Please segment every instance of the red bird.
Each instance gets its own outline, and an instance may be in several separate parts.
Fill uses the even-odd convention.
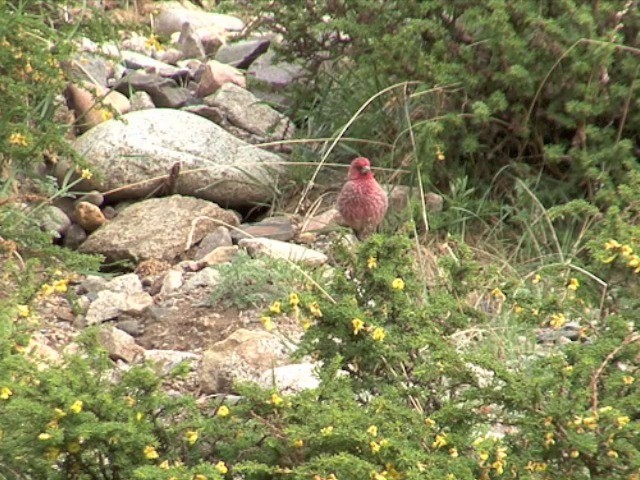
[[[353,160],[349,168],[347,181],[341,190],[337,200],[337,207],[346,225],[352,228],[360,241],[374,232],[385,216],[388,206],[388,199],[386,193],[375,179],[371,170],[370,161],[362,156]]]

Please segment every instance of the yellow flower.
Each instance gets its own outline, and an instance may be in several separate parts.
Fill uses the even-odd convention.
[[[634,377],[627,375],[622,378],[624,385],[629,385],[633,384],[635,380]]]
[[[279,301],[275,301],[270,305],[269,310],[270,312],[276,314],[280,314],[281,312],[281,302]]]
[[[51,438],[51,435],[48,433],[40,433],[38,437],[39,440],[44,441],[45,441]]]
[[[491,293],[491,296],[503,302],[506,300],[506,295],[498,288],[494,288]]]
[[[45,283],[44,286],[43,284],[40,291],[41,295],[46,296],[52,295],[54,293],[54,289],[53,286],[50,285]]]
[[[611,263],[617,258],[617,254],[614,254],[602,260],[602,263],[607,264]]]
[[[607,452],[607,456],[611,458],[618,458],[619,456],[618,452],[614,450],[610,450]]]
[[[496,458],[498,461],[502,461],[506,459],[508,455],[507,452],[507,448],[503,446],[499,446],[496,450]]]
[[[13,392],[7,387],[1,387],[0,390],[0,399],[5,400],[9,399],[13,394]]]
[[[65,411],[59,408],[54,408],[54,415],[56,419],[59,419],[66,416],[67,415]]]
[[[446,432],[441,434],[437,434],[433,443],[432,442],[432,447],[436,448],[440,448],[446,446],[448,443],[446,436]]]
[[[198,435],[199,436],[197,431],[187,431],[185,434],[185,438],[190,445],[191,445],[195,444],[198,439]]]
[[[392,288],[399,291],[403,290],[405,286],[405,282],[400,278],[395,278],[392,282]]]
[[[81,172],[81,178],[86,180],[91,179],[93,174],[92,173],[89,169],[82,169]]]
[[[368,269],[373,269],[377,268],[377,260],[376,258],[372,256],[373,257],[369,257],[367,261],[367,265]]]
[[[531,472],[542,472],[547,470],[548,466],[546,463],[542,462],[535,462],[529,461],[525,469]]]
[[[552,432],[547,432],[545,435],[545,445],[548,446],[554,445],[556,443],[554,437],[554,433]]]
[[[608,241],[604,244],[605,251],[606,250],[614,250],[618,249],[622,246],[620,243],[613,239],[612,239]]]
[[[522,313],[524,309],[520,305],[516,304],[513,306],[513,310],[515,314],[520,314]]]
[[[143,451],[145,458],[151,460],[156,459],[160,456],[159,455],[154,447],[150,445],[149,445],[145,447]]]
[[[622,256],[626,257],[630,256],[633,252],[633,248],[626,244],[624,246],[623,244],[620,250]]]
[[[333,433],[334,427],[332,426],[328,426],[321,429],[320,432],[322,436],[331,436]]]
[[[323,316],[322,311],[321,311],[318,302],[314,302],[309,304],[308,303],[307,307],[312,315],[317,318],[319,318]]]
[[[194,480],[207,480],[207,477],[204,475],[200,474],[196,474],[193,479]],[[168,480],[177,480],[176,477],[172,477]]]
[[[587,427],[588,429],[593,430],[597,429],[598,425],[597,417],[593,416],[589,417],[587,417],[582,420],[583,425]]]
[[[270,331],[274,328],[272,320],[270,316],[262,316],[261,318],[261,322],[266,330],[269,331]]]
[[[272,404],[277,407],[278,406],[282,405],[284,401],[278,394],[274,392],[271,396],[270,401],[269,399],[268,403]]]
[[[387,480],[387,479],[383,474],[376,472],[371,472],[370,475],[371,480]]]
[[[567,288],[569,290],[575,291],[579,288],[580,284],[578,280],[578,279],[572,277],[569,281]]]
[[[377,426],[373,425],[372,425],[367,429],[367,433],[374,437],[376,437],[378,433],[378,429]]]
[[[570,454],[569,454],[571,458],[578,458],[580,454],[580,452],[579,451],[574,449],[575,450],[571,450]]]
[[[436,422],[432,419],[430,417],[426,417],[424,421],[425,425],[430,428],[434,427],[436,424]]]
[[[166,469],[165,470],[170,468],[168,460],[164,460],[161,464],[160,462],[159,468],[164,469]]]
[[[228,469],[227,467],[223,461],[219,461],[215,466],[214,468],[221,474],[225,475],[228,471]]]
[[[504,462],[499,461],[495,461],[491,466],[495,470],[498,475],[502,475],[504,471]]]
[[[83,408],[83,403],[81,400],[76,400],[72,405],[71,404],[70,411],[77,414],[81,412]]]
[[[373,453],[377,453],[379,452],[381,448],[379,444],[378,443],[374,441],[370,441],[369,445]]]
[[[20,133],[15,132],[11,134],[9,139],[9,143],[13,145],[26,147],[28,144],[27,139],[24,135]]]
[[[28,306],[26,305],[17,305],[16,307],[19,317],[25,318],[29,316],[30,314],[30,310]]]
[[[365,324],[362,320],[358,318],[354,318],[351,323],[352,323],[353,331],[354,335],[357,335],[363,329]]]
[[[438,147],[436,153],[436,159],[439,161],[443,161],[445,160],[445,156],[443,152],[440,147]]]
[[[138,421],[142,421],[143,417],[144,419],[144,414],[141,412],[137,412],[136,415],[136,420]]]
[[[482,465],[487,461],[489,457],[489,453],[487,451],[481,450],[478,452],[478,456],[480,465]]]
[[[136,405],[136,401],[133,397],[129,396],[125,396],[124,399],[128,406],[131,407],[135,406]]]
[[[377,341],[381,342],[385,339],[386,334],[383,328],[379,327],[377,327],[373,330],[372,335],[373,341]]]
[[[535,274],[532,280],[532,282],[534,285],[540,283],[541,279],[541,278],[540,274]]]
[[[297,293],[292,292],[289,296],[289,301],[290,305],[294,307],[298,306],[299,302],[299,298],[297,294]]]
[[[618,426],[618,428],[622,428],[627,425],[630,421],[630,418],[627,416],[621,416],[616,419],[616,422]]]
[[[566,322],[566,318],[564,314],[562,313],[558,313],[560,314],[553,314],[549,323],[553,328],[557,329],[563,326]]]
[[[449,449],[449,453],[451,457],[456,458],[459,456],[457,449],[458,448],[453,447]]]
[[[221,417],[225,417],[229,415],[230,413],[230,409],[225,405],[221,405],[216,414],[217,416]]]
[[[297,448],[302,448],[304,445],[304,441],[302,439],[298,439],[294,441],[293,445]]]

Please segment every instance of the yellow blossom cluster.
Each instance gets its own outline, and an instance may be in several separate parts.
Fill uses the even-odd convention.
[[[300,298],[296,292],[291,292],[289,295],[288,307],[278,300],[273,302],[268,308],[268,313],[260,317],[260,320],[264,328],[269,331],[273,330],[274,326],[272,315],[277,315],[288,312],[299,321],[302,327],[307,330],[311,327],[312,322],[308,315],[301,315],[302,311],[300,305]],[[318,318],[322,317],[322,312],[317,302],[310,302],[306,307],[311,317]],[[290,307],[290,311],[286,309]]]
[[[601,261],[606,264],[612,263],[619,258],[624,262],[628,268],[632,269],[635,274],[640,274],[640,256],[634,253],[634,249],[629,245],[620,243],[614,239],[611,239],[605,243],[603,248],[612,254]]]
[[[363,330],[370,333],[372,339],[377,342],[381,342],[385,339],[386,334],[385,330],[381,327],[366,326],[365,322],[359,318],[354,318],[351,322],[352,330],[354,335],[358,335]]]

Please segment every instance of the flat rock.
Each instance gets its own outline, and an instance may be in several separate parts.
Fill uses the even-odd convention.
[[[244,238],[249,238],[260,237],[278,240],[285,242],[292,240],[295,236],[295,230],[291,218],[282,216],[280,217],[270,217],[256,223],[246,224],[241,225],[238,230],[231,231],[231,236],[236,242]]]
[[[121,117],[122,121],[113,119],[100,124],[75,140],[72,144],[76,151],[85,156],[94,177],[80,183],[78,189],[104,191],[119,189],[108,197],[114,200],[145,197],[155,192],[166,183],[162,180],[152,180],[166,175],[175,164],[181,164],[181,172],[172,188],[172,192],[210,200],[225,206],[238,207],[270,202],[275,194],[272,185],[279,183],[277,177],[285,172],[283,158],[275,154],[250,145],[234,137],[217,125],[196,115],[182,111],[161,108],[132,112]],[[59,161],[55,172],[60,178],[64,178],[69,165]]]
[[[141,71],[134,71],[122,79],[117,88],[122,93],[143,91],[151,97],[153,104],[159,107],[174,108],[179,108],[193,100],[193,94],[187,89],[178,85],[174,79],[164,77],[156,73],[148,73]]]
[[[217,248],[210,252],[202,258],[203,262],[210,266],[215,265],[231,262],[232,260],[237,254],[239,250],[237,246],[233,245],[234,246],[222,246]]]
[[[233,381],[256,381],[264,370],[284,364],[288,356],[287,348],[277,337],[267,332],[239,329],[224,340],[216,343],[209,349],[204,352],[199,372],[200,385],[204,393],[233,393]]]
[[[241,239],[238,244],[241,248],[245,248],[251,256],[264,255],[271,258],[282,259],[311,266],[317,266],[325,264],[329,259],[324,253],[298,245],[276,240],[264,238],[249,238],[245,239]]]
[[[225,83],[216,93],[205,98],[205,103],[209,106],[219,109],[223,115],[222,127],[229,124],[267,141],[286,139],[291,138],[295,130],[292,122],[284,115],[267,105],[247,90],[233,83]]]
[[[170,36],[172,33],[181,31],[183,24],[188,23],[195,29],[215,27],[221,30],[234,31],[241,31],[244,27],[244,23],[241,19],[229,15],[207,12],[197,9],[188,9],[176,2],[167,2],[164,6],[162,2],[157,4],[162,10],[160,14],[154,19],[154,29],[158,34]]]
[[[215,56],[215,60],[241,69],[247,69],[257,58],[268,50],[272,40],[266,39],[256,39],[230,43],[221,46]]]
[[[154,72],[164,77],[174,77],[183,73],[182,69],[154,59],[144,54],[129,50],[124,50],[120,53],[127,68],[134,70],[142,69],[150,72]]]
[[[322,213],[307,219],[303,222],[301,231],[304,233],[309,232],[316,232],[336,227],[342,220],[340,215],[336,208],[332,208]]]
[[[231,235],[228,229],[223,226],[219,226],[205,236],[200,243],[194,257],[197,261],[219,247],[227,247],[233,244]]]
[[[247,76],[250,86],[254,85],[267,88],[274,91],[283,90],[303,76],[305,72],[304,68],[299,65],[285,62],[279,62],[275,60],[275,53],[270,50],[261,56],[251,64],[247,72]]]
[[[193,245],[219,225],[215,221],[221,221],[228,224],[237,225],[238,219],[235,213],[221,208],[216,204],[203,200],[177,195],[166,197],[149,199],[131,205],[120,212],[118,216],[91,235],[80,247],[80,251],[87,253],[101,253],[110,261],[128,259],[138,262],[142,260],[156,259],[170,262],[184,252],[189,239]],[[197,217],[210,217],[198,221],[194,224],[193,220]]]
[[[195,93],[196,97],[202,98],[210,95],[219,90],[224,84],[231,83],[243,88],[246,87],[246,81],[242,72],[231,66],[215,61],[210,61],[203,65],[203,70]]]

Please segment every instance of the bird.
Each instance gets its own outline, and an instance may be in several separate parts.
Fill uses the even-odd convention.
[[[388,196],[373,176],[369,159],[362,157],[358,157],[351,162],[348,172],[347,179],[337,198],[337,208],[343,220],[344,224],[353,229],[358,239],[363,240],[375,232],[385,215],[388,208]]]

